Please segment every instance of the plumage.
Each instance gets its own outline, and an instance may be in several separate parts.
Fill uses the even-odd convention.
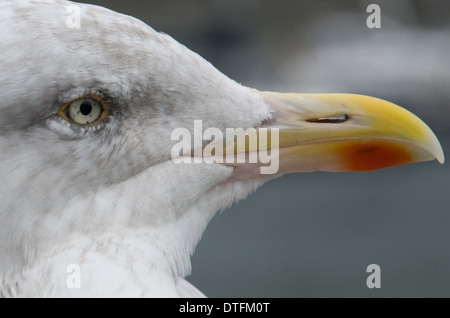
[[[245,197],[275,175],[261,175],[255,172],[258,165],[192,164],[176,164],[171,159],[171,150],[176,142],[170,138],[174,128],[185,127],[192,130],[194,121],[201,118],[204,128],[214,127],[224,130],[229,127],[279,127],[290,144],[281,144],[279,173],[322,170],[339,171],[351,169],[342,160],[338,162],[327,144],[340,145],[349,136],[361,136],[365,145],[375,139],[395,143],[396,151],[379,152],[388,159],[362,156],[361,144],[351,144],[350,161],[373,159],[376,164],[352,166],[357,171],[437,158],[443,162],[442,150],[430,129],[403,109],[371,99],[348,96],[299,96],[257,92],[228,78],[203,59],[167,35],[157,32],[138,20],[97,6],[81,4],[80,29],[67,26],[69,2],[60,0],[1,1],[0,40],[0,164],[0,296],[106,296],[155,297],[204,296],[184,279],[190,272],[190,257],[206,226],[216,212]],[[109,106],[106,118],[92,125],[81,125],[61,117],[61,105],[88,96],[94,96]],[[369,130],[365,114],[373,115],[373,108],[356,108],[361,103],[375,103],[398,120],[398,129],[390,130],[384,126]],[[69,288],[67,267],[73,263],[80,267],[81,288]],[[350,123],[338,124],[317,120],[343,114],[350,114]],[[373,122],[390,122],[389,116],[379,116]],[[383,144],[371,144],[372,150],[385,149]],[[294,126],[300,129],[284,134],[284,128]],[[332,141],[323,134],[336,136],[342,133],[341,138]],[[407,130],[402,120],[418,129]],[[403,152],[409,156],[398,159]]]

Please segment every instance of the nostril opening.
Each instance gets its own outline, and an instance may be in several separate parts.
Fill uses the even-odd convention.
[[[339,114],[341,115],[336,115],[327,117],[323,117],[312,119],[306,120],[307,122],[318,123],[341,123],[347,121],[349,118],[349,116],[345,114]]]

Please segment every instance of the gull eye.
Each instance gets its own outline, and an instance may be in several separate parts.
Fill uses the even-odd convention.
[[[81,125],[95,125],[101,120],[108,116],[108,110],[107,103],[97,96],[89,95],[74,100],[65,104],[61,105],[57,115],[62,118],[70,122],[75,123]]]

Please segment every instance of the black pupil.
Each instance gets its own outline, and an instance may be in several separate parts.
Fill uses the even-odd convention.
[[[92,111],[92,106],[91,102],[87,101],[84,101],[80,106],[80,110],[81,114],[85,116],[89,115]]]

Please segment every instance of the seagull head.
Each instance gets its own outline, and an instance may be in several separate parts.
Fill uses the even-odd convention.
[[[0,296],[99,296],[120,295],[143,296],[170,296],[201,295],[183,279],[190,271],[190,257],[206,226],[216,212],[245,197],[268,180],[284,173],[318,171],[366,171],[419,161],[444,160],[443,152],[435,135],[419,118],[399,106],[373,97],[343,94],[286,94],[260,91],[243,86],[227,77],[198,55],[165,34],[157,32],[139,20],[96,6],[57,0],[1,2],[0,39],[0,148]],[[81,288],[67,287],[68,267],[71,263],[80,266]],[[272,162],[259,160],[263,152]],[[71,23],[74,14],[78,23]],[[239,140],[248,142],[239,146]]]

